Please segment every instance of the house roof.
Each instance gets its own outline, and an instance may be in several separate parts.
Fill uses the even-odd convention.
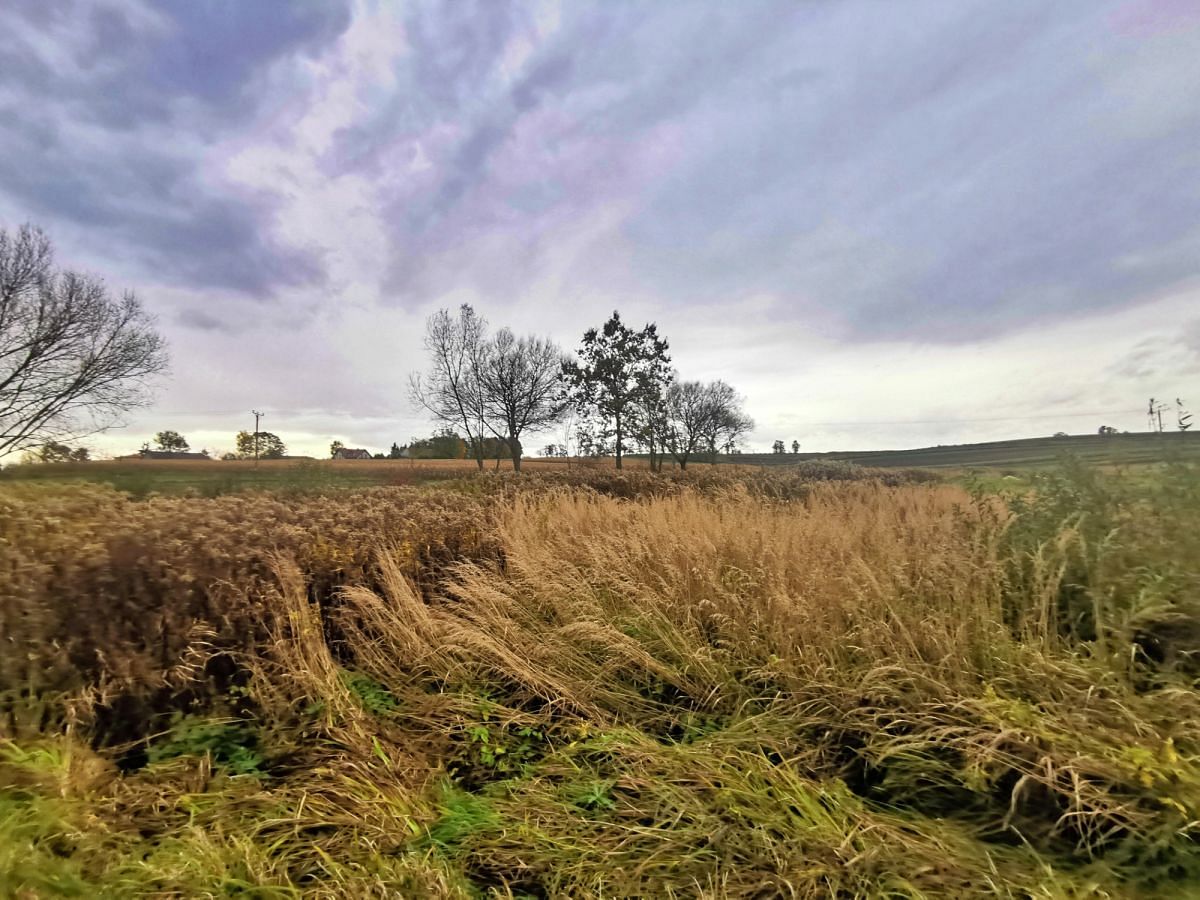
[[[365,449],[355,448],[347,448],[343,447],[338,449],[334,456],[335,459],[371,459],[372,457],[369,451]]]
[[[120,458],[125,459],[139,458],[144,459],[175,460],[209,460],[210,458],[207,454],[198,452],[168,451],[142,450],[136,455]]]

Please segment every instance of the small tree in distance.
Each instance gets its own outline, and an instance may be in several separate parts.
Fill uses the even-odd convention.
[[[63,443],[51,441],[39,448],[33,453],[28,454],[27,461],[31,462],[54,463],[79,462],[86,462],[90,460],[90,451],[84,447],[73,448]]]
[[[176,431],[171,430],[159,431],[155,436],[155,442],[159,451],[174,452],[186,452],[190,449],[187,441],[181,434]]]
[[[801,446],[799,440],[793,440],[791,447],[792,452],[794,455],[798,454]]]
[[[784,454],[786,451],[785,445],[783,440],[777,440],[773,442],[772,450],[774,454]]]
[[[270,432],[261,431],[257,433],[241,431],[236,434],[236,449],[237,457],[241,459],[278,459],[284,457],[287,453],[287,448],[278,436]]]

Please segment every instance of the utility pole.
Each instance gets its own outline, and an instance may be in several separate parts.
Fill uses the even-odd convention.
[[[259,422],[263,415],[262,413],[256,410],[251,410],[255,418],[254,441],[254,448],[255,468],[258,468],[259,452]]]
[[[1163,429],[1162,413],[1167,407],[1167,403],[1158,401],[1154,398],[1150,398],[1148,411],[1149,429],[1152,432],[1163,433]]]

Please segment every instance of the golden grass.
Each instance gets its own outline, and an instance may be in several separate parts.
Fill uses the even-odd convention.
[[[256,637],[224,652],[238,667],[222,694],[196,692],[211,675],[213,634],[201,630],[158,670],[142,659],[147,684],[193,672],[175,719],[148,728],[150,764],[125,748],[90,750],[98,735],[82,703],[73,728],[14,704],[0,758],[1,893],[185,896],[247,892],[260,896],[365,897],[1103,897],[1183,895],[1200,875],[1200,706],[1186,667],[1144,656],[1149,610],[1176,629],[1198,577],[1193,559],[1164,549],[1193,507],[1134,503],[1112,512],[1084,488],[1046,485],[1014,507],[949,486],[691,476],[674,480],[600,474],[591,478],[495,479],[446,492],[383,489],[324,498],[230,498],[132,503],[100,490],[24,499],[27,524],[0,536],[24,552],[23,608],[37,611],[36,596],[97,585],[110,604],[139,585],[182,606],[182,572],[241,595]],[[176,562],[160,571],[149,553],[129,559],[114,587],[73,575],[87,528],[119,529],[123,521]],[[211,534],[248,535],[259,513],[281,520],[241,547],[229,537],[201,567],[186,528],[163,523],[213,519]],[[477,536],[423,557],[413,536],[461,534],[473,520]],[[320,539],[354,562],[338,568],[304,551]],[[239,561],[217,578],[209,568],[227,556]],[[51,559],[70,562],[59,582]]]

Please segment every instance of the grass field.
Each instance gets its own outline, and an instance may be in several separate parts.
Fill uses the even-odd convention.
[[[0,881],[0,897],[164,897],[1190,897],[1200,881],[1200,471],[1175,463],[1135,478],[1076,465],[1023,475],[1024,488],[1003,496],[910,473],[815,462],[778,470],[724,466],[671,475],[531,465],[531,474],[468,477],[457,464],[321,463],[307,483],[290,480],[286,462],[259,468],[279,477],[276,491],[123,491],[57,476],[0,481]],[[406,466],[427,475],[406,484],[355,486],[352,479],[387,481]],[[161,485],[182,464],[151,468]],[[225,463],[198,464],[221,478]]]
[[[459,478],[476,472],[474,460],[300,460],[210,461],[123,460],[70,464],[9,466],[0,472],[0,480],[104,483],[139,497],[152,493],[212,496],[248,490],[287,491],[321,491],[336,488],[411,485]],[[792,468],[813,463],[851,463],[874,468],[924,468],[945,470],[949,477],[999,482],[1005,477],[1053,467],[1069,456],[1099,467],[1156,467],[1173,460],[1200,461],[1200,434],[1133,434],[1103,437],[1092,435],[952,446],[903,451],[847,452],[820,454],[741,454],[732,458],[720,457],[714,468],[780,466]],[[522,464],[531,473],[607,470],[613,468],[613,459],[550,459],[529,457]],[[625,467],[632,471],[648,469],[647,458],[634,455],[625,459]],[[489,460],[485,471],[511,471],[511,462]],[[690,464],[695,471],[707,470],[715,464],[702,460]]]
[[[1200,432],[1152,434],[1148,432],[1107,436],[1093,435],[1034,438],[995,442],[931,447],[907,450],[869,451],[849,451],[814,454],[745,454],[739,459],[753,465],[787,465],[799,460],[839,460],[875,467],[1028,469],[1032,467],[1052,467],[1068,455],[1094,465],[1136,465],[1161,463],[1177,459],[1200,461]]]
[[[247,490],[305,491],[389,485],[394,486],[437,481],[469,475],[477,470],[474,460],[295,460],[229,461],[119,460],[79,463],[12,465],[0,472],[0,481],[33,481],[107,484],[122,491],[142,497],[152,492],[167,494],[195,493],[205,497]],[[592,461],[528,459],[522,464],[532,472],[611,467],[611,461]],[[648,468],[644,460],[630,462],[630,469]],[[511,471],[511,461],[502,461],[499,471]],[[494,459],[487,464],[486,472],[497,471]]]

